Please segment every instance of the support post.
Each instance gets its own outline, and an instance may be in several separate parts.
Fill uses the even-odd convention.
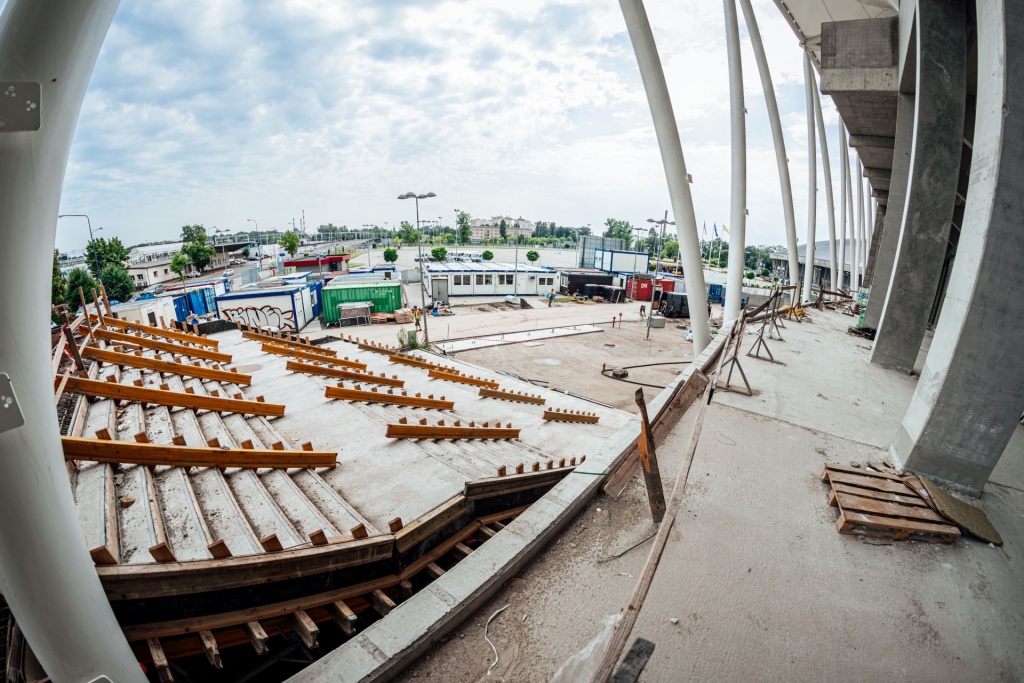
[[[831,172],[831,162],[828,151],[827,136],[818,87],[813,87],[815,119],[816,117],[826,197],[826,206],[829,230],[829,254],[831,289],[836,290],[836,275],[837,271],[836,250],[836,233],[834,199]],[[821,289],[825,289],[823,283]]]
[[[695,357],[707,347],[711,339],[705,286],[695,214],[681,143],[664,74],[655,43],[652,30],[642,0],[619,0],[638,64],[652,116],[664,167],[673,211],[677,224],[677,233],[689,300],[693,341],[693,350]]]
[[[95,61],[118,4],[117,0],[8,0],[0,16],[0,63],[5,82],[38,85],[39,129],[0,132],[0,232],[6,241],[0,255],[0,372],[9,376],[24,423],[0,431],[0,588],[27,640],[47,675],[54,681],[89,681],[103,677],[119,683],[146,680],[113,614],[88,551],[73,500],[61,448],[53,391],[48,337],[49,282],[58,209],[69,150],[80,108]]]
[[[1024,234],[1019,225],[1024,210],[1024,175],[1021,171],[1021,151],[1024,147],[1024,81],[1019,77],[1024,69],[1024,13],[1017,1],[989,0],[977,3],[977,33],[978,55],[977,113],[969,189],[958,247],[940,317],[921,376],[891,450],[896,462],[909,470],[926,474],[968,493],[979,495],[1016,429],[1024,399],[1024,365],[1019,361],[1019,345],[1007,342],[1024,336],[1024,299],[1019,268],[1024,259]]]
[[[746,179],[746,136],[744,92],[738,21],[734,0],[723,0],[729,77],[731,148],[731,201],[727,282],[724,321],[738,319],[741,313],[742,290],[745,267],[745,229],[747,184]]]
[[[807,237],[805,249],[805,269],[803,283],[802,301],[810,301],[812,297],[812,286],[813,280],[816,212],[816,154],[814,105],[816,84],[809,52],[804,51],[805,104],[807,119],[807,160],[808,168]],[[800,303],[794,300],[794,305]]]
[[[755,14],[752,9],[750,0],[740,0],[740,2],[759,73],[768,113],[773,139],[780,182],[781,196],[786,230],[790,283],[798,283],[799,273],[798,247],[792,189],[785,143],[779,111],[771,75]]]
[[[847,137],[844,123],[840,117],[839,126],[839,140],[841,171],[840,194],[839,228],[838,239],[838,272],[837,279],[833,284],[833,291],[848,291],[845,284],[846,260],[847,208],[847,188],[850,178]]]
[[[641,465],[646,485],[652,517],[652,521],[656,524],[660,524],[665,515],[666,505],[661,477],[655,449],[655,442],[642,388],[638,388],[635,394],[635,401],[640,411],[641,429],[637,443]]]

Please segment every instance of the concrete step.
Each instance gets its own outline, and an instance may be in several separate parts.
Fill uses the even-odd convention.
[[[117,551],[119,543],[117,538],[108,538],[108,515],[112,512],[116,515],[116,502],[112,507],[108,498],[108,481],[112,484],[113,477],[112,466],[104,463],[83,463],[76,472],[74,492],[75,503],[86,540],[87,548],[91,550],[112,543],[115,559],[120,555]],[[112,487],[109,491],[113,492],[117,489]],[[116,530],[116,519],[114,526]]]
[[[103,399],[87,403],[85,420],[82,432],[82,437],[96,438],[96,433],[101,429],[107,430],[112,438],[116,436],[117,430],[116,409],[113,400]]]
[[[170,413],[171,422],[174,434],[183,436],[185,440],[185,445],[193,447],[205,447],[207,444],[202,428],[193,410],[179,410]]]
[[[150,442],[161,444],[171,444],[174,436],[173,423],[169,409],[165,406],[158,406],[144,410],[146,434]]]
[[[182,467],[159,468],[163,470],[155,475],[155,484],[160,504],[166,535],[178,561],[189,561],[211,558],[207,547],[213,540],[210,531],[192,488],[192,483]]]
[[[230,414],[222,417],[222,422],[231,435],[235,443],[241,444],[247,440],[252,442],[254,448],[261,449],[266,448],[270,448],[270,445],[264,443],[241,414]]]
[[[238,503],[223,473],[215,468],[205,468],[192,473],[190,477],[195,494],[214,540],[224,540],[233,556],[261,554],[263,549],[256,534]]]
[[[310,532],[321,530],[330,538],[343,535],[334,525],[305,494],[284,470],[274,469],[262,472],[259,477],[268,491],[273,497],[278,506],[287,517],[292,526],[303,540],[308,540]]]
[[[226,475],[231,490],[258,538],[262,539],[274,533],[284,548],[289,548],[309,541],[306,537],[301,536],[278,505],[254,470],[236,470]]]
[[[135,403],[129,403],[117,410],[117,434],[116,439],[124,441],[135,441],[135,435],[145,431],[145,417],[141,404]]]
[[[316,471],[308,469],[295,472],[291,476],[295,483],[305,495],[332,524],[337,529],[344,535],[354,526],[361,523],[365,525],[369,533],[375,533],[376,529],[358,511],[354,506],[349,503]]]
[[[122,477],[117,493],[119,499],[133,499],[133,503],[127,506],[118,505],[118,526],[121,545],[121,563],[151,563],[155,562],[148,549],[159,542],[157,528],[158,524],[162,526],[162,519],[158,521],[154,516],[147,489],[147,467],[129,465],[123,467],[121,473]]]

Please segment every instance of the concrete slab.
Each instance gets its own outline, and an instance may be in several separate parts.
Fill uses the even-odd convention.
[[[445,353],[455,353],[475,349],[511,344],[527,343],[536,341],[596,332],[600,332],[602,328],[592,325],[579,325],[568,327],[557,327],[521,332],[493,334],[480,337],[475,337],[438,343],[437,347]]]

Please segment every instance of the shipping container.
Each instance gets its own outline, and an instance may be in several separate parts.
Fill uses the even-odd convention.
[[[239,321],[259,327],[294,331],[300,331],[321,312],[321,287],[318,281],[305,283],[266,288],[251,287],[217,297],[216,308],[221,318],[230,321]]]
[[[626,290],[628,298],[639,301],[651,301],[654,290],[656,289],[669,292],[674,290],[675,281],[670,279],[661,279],[655,280],[651,277],[646,277],[640,276],[635,278],[631,276],[627,279]]]
[[[395,280],[386,280],[366,282],[346,282],[344,278],[335,278],[323,290],[324,323],[335,324],[339,322],[337,305],[343,303],[369,302],[373,304],[372,313],[391,313],[398,309],[403,307],[402,283]]]
[[[559,272],[559,291],[563,294],[571,295],[576,294],[583,294],[583,289],[585,285],[592,284],[612,285],[613,277],[611,274],[596,270],[588,269],[567,269]]]

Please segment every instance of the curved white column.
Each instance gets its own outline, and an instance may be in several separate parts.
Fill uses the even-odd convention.
[[[772,79],[757,21],[749,0],[739,0],[750,39],[759,73],[771,127],[779,176],[787,243],[790,280],[791,284],[797,282],[799,275],[798,246],[792,188],[785,143],[780,116]]]
[[[805,51],[804,56],[805,98],[805,105],[807,118],[808,180],[808,197],[807,240],[805,252],[805,267],[802,297],[803,301],[810,301],[813,280],[816,213],[816,155],[814,102],[816,85],[809,53]]]
[[[698,231],[682,148],[667,86],[650,25],[642,0],[620,0],[620,4],[637,60],[652,116],[665,171],[680,247],[680,256],[684,271],[690,311],[694,353],[696,357],[711,341],[705,284],[701,259]]]
[[[836,292],[844,288],[844,278],[846,257],[847,209],[847,188],[850,178],[847,139],[844,123],[840,117],[839,126],[840,154],[841,167],[839,227],[838,238],[838,274],[835,282]]]
[[[864,223],[864,184],[860,176],[862,172],[862,166],[858,161],[856,168],[858,172],[857,191],[856,239],[854,272],[856,272],[856,283],[855,290],[861,286],[863,273],[862,264],[864,260],[865,252],[863,235]]]
[[[820,151],[826,196],[826,206],[829,230],[829,251],[831,279],[834,287],[836,280],[837,267],[836,252],[836,233],[834,199],[827,140],[827,135],[824,123],[819,92],[816,82],[813,89],[814,101],[814,108],[820,145]],[[812,80],[815,79],[812,69]]]
[[[742,289],[745,264],[746,168],[746,138],[744,93],[738,21],[734,0],[723,0],[729,78],[731,125],[731,204],[726,298],[724,313],[724,320],[734,320],[739,318],[743,293]]]

